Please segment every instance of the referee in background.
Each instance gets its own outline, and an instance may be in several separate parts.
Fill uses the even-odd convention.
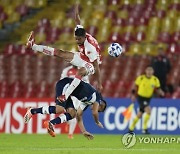
[[[145,74],[138,76],[135,81],[135,87],[132,89],[132,93],[131,98],[132,102],[135,102],[137,95],[137,99],[139,106],[139,111],[136,116],[129,128],[129,133],[133,132],[134,129],[136,124],[138,121],[142,116],[145,111],[146,114],[144,120],[142,132],[144,134],[149,134],[147,127],[148,120],[150,119],[151,109],[149,105],[155,89],[159,95],[163,97],[164,95],[164,93],[160,87],[160,83],[158,78],[153,75],[154,71],[152,67],[150,66],[148,66],[145,70]]]

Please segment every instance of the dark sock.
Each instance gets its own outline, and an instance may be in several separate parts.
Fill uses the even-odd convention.
[[[60,117],[58,117],[50,121],[53,125],[60,124],[60,123],[63,123],[66,122],[72,119],[72,116],[69,113],[64,113],[64,114],[60,115]],[[63,117],[63,120],[60,119]],[[66,117],[66,120],[65,120]],[[65,116],[65,117],[64,117]],[[61,117],[61,118],[60,118]]]
[[[64,113],[66,117],[67,121],[68,121],[72,119],[72,116],[68,113]]]
[[[61,122],[61,118],[60,117],[56,117],[56,118],[50,121],[53,125],[60,124]]]
[[[31,114],[35,114],[40,113],[42,114],[42,106],[41,108],[37,108],[31,109]]]
[[[55,113],[56,113],[56,106],[49,106],[49,112],[50,114]]]

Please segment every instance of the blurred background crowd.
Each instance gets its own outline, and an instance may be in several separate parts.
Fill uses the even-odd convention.
[[[106,97],[129,97],[135,78],[142,73],[147,65],[152,65],[155,71],[155,74],[160,80],[162,88],[166,93],[166,98],[180,98],[180,0],[0,0],[0,98],[15,98],[20,97],[31,98],[35,97],[37,98],[54,97],[54,88],[57,81],[60,77],[62,70],[67,64],[61,59],[56,58],[33,53],[33,51],[25,48],[24,44],[26,43],[27,37],[30,31],[34,30],[36,35],[35,39],[37,44],[43,44],[72,51],[77,51],[77,46],[74,37],[74,29],[75,25],[73,13],[74,7],[76,3],[80,3],[80,13],[82,24],[88,32],[97,39],[101,48],[101,53],[103,57],[103,61],[101,68],[102,79],[104,88],[102,93]],[[118,42],[124,47],[124,53],[119,58],[113,58],[107,55],[107,47],[113,42]],[[93,76],[90,83],[94,84]]]

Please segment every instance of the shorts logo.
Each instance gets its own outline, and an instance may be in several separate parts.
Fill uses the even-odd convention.
[[[123,135],[122,140],[123,146],[124,144],[125,148],[129,148],[135,145],[136,141],[135,133],[128,133],[124,135]]]
[[[43,53],[48,54],[46,55],[51,55],[51,52],[45,49],[43,49]]]
[[[87,97],[85,97],[80,100],[81,101],[83,101],[87,100]]]
[[[147,101],[144,101],[143,104],[146,105],[148,104]]]

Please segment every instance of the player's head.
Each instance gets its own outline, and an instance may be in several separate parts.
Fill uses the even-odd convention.
[[[75,38],[78,45],[82,45],[84,42],[86,38],[86,32],[84,28],[77,28],[75,31]]]
[[[147,66],[145,70],[146,75],[147,77],[151,77],[154,73],[154,70],[152,66]]]
[[[104,112],[107,106],[107,102],[105,100],[101,100],[101,103],[99,105],[98,112]]]

